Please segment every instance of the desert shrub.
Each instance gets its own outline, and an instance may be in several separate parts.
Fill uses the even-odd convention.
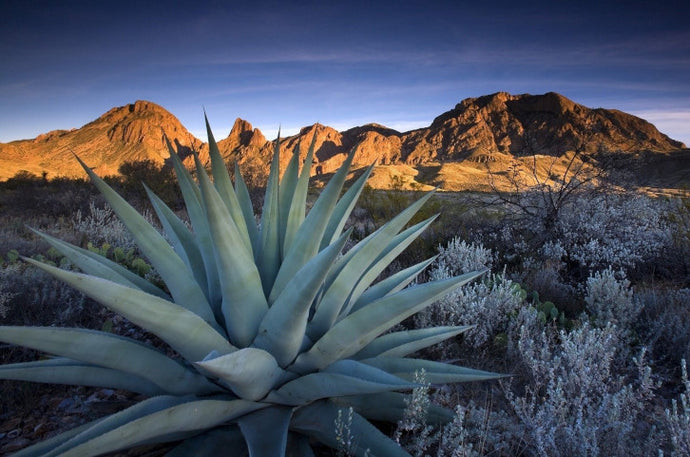
[[[436,261],[437,269],[444,269],[455,274],[460,274],[468,272],[491,268],[493,261],[493,255],[492,251],[479,244],[470,243],[455,237],[445,245],[447,246],[438,246],[439,255]]]
[[[178,208],[182,206],[182,197],[176,182],[176,178],[172,167],[167,165],[161,165],[149,159],[136,161],[126,162],[121,165],[118,170],[120,174],[119,181],[121,193],[129,200],[135,199],[141,202],[145,202],[148,200],[145,189],[144,184],[170,206],[173,208]]]
[[[80,209],[74,214],[73,219],[74,229],[79,232],[84,240],[96,245],[102,245],[105,243],[125,249],[131,249],[136,246],[128,230],[115,214],[109,206],[105,205],[101,207],[97,206],[95,202],[91,201],[88,208],[88,213],[83,214]]]
[[[520,455],[521,438],[522,430],[517,422],[504,411],[500,410],[488,410],[471,402],[467,406],[456,405],[454,418],[452,422],[442,427],[438,433],[436,457],[450,456],[455,457],[503,456],[511,456]]]
[[[70,216],[76,209],[85,207],[90,199],[94,194],[93,190],[84,180],[60,178],[51,180],[39,179],[33,180],[25,180],[17,182],[6,181],[0,183],[0,217],[20,217],[24,218],[37,217],[54,220],[58,218]]]
[[[102,313],[99,314],[97,307],[81,293],[41,271],[22,262],[10,262],[0,268],[0,285],[2,285],[2,292],[6,299],[3,305],[4,312],[2,318],[3,325],[49,325],[98,326],[102,325]],[[63,267],[68,267],[67,263],[63,263]]]
[[[524,310],[517,321],[522,323],[513,334],[525,371],[526,384],[522,386],[512,383],[507,383],[506,396],[515,413],[525,428],[529,448],[535,455],[548,456],[649,455],[656,452],[651,435],[654,431],[647,419],[655,387],[644,351],[626,366],[621,368],[619,352],[622,338],[615,325],[609,324],[602,328],[593,327],[587,321],[571,331],[559,330],[550,325],[540,327],[536,311]]]
[[[670,271],[663,272],[669,277],[682,281],[687,285],[690,278],[690,198],[686,197],[671,200],[668,205],[667,219],[670,226],[672,237],[672,245],[665,258],[667,262],[659,265],[659,268],[666,268]]]
[[[505,273],[499,273],[472,284],[459,291],[454,291],[415,316],[415,324],[419,327],[446,325],[475,325],[463,334],[462,343],[466,347],[477,349],[485,346],[506,330],[510,317],[522,303],[523,298],[520,294],[520,287],[505,276]],[[492,251],[480,245],[466,243],[455,238],[444,247],[439,247],[439,256],[429,275],[432,280],[446,279],[458,274],[490,268],[493,260]],[[447,342],[437,347],[444,357],[454,358],[459,355],[459,340]]]
[[[602,271],[594,272],[587,280],[586,287],[585,300],[588,313],[593,317],[598,326],[605,326],[608,322],[617,325],[623,332],[631,329],[641,311],[641,305],[634,296],[630,283],[627,279],[624,271],[614,272],[610,267]]]
[[[505,412],[500,410],[495,411],[470,401],[465,405],[458,404],[458,400],[452,393],[453,389],[433,388],[425,382],[425,375],[423,371],[416,374],[416,381],[421,384],[406,402],[406,406],[402,420],[398,424],[393,436],[407,451],[416,456],[455,457],[476,457],[484,455],[503,456],[514,456],[521,441],[520,436],[522,432],[519,424]],[[453,420],[442,425],[429,423],[429,409],[435,404],[452,408],[454,411]]]
[[[414,382],[421,385],[414,389],[410,397],[405,400],[406,406],[402,418],[398,421],[396,430],[393,435],[394,440],[416,457],[424,457],[434,444],[435,438],[431,435],[434,429],[427,421],[427,416],[431,402],[429,392],[431,386],[427,383],[424,369],[414,374]]]
[[[616,270],[622,269],[628,272],[646,262],[653,262],[671,242],[671,232],[664,216],[663,202],[642,195],[610,194],[601,194],[593,198],[578,198],[570,211],[563,212],[558,223],[558,239],[567,254],[568,260],[574,262],[586,271],[610,267]]]
[[[495,227],[487,229],[482,238],[498,255],[498,261],[507,265],[510,276],[524,284],[528,288],[539,292],[541,296],[558,304],[572,316],[577,316],[584,308],[584,289],[580,285],[596,272],[610,268],[614,271],[623,273],[631,280],[636,281],[665,274],[672,269],[666,267],[668,254],[673,248],[673,229],[667,214],[668,208],[666,202],[637,194],[596,194],[572,195],[559,211],[552,228],[548,233],[543,231],[542,223],[538,217],[505,218],[506,223],[499,230]]]
[[[665,371],[675,370],[682,359],[690,360],[690,289],[677,289],[647,288],[639,291],[637,295],[642,307],[641,312],[641,319],[640,338],[648,345],[659,370],[663,367]]]
[[[673,399],[671,408],[665,410],[665,418],[669,433],[671,448],[671,455],[674,457],[680,457],[690,455],[690,382],[687,371],[686,361],[683,359],[681,363],[682,376],[681,380],[683,385],[684,391],[679,396],[679,400]]]

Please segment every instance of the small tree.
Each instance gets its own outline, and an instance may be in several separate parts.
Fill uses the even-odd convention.
[[[507,208],[514,217],[525,219],[536,225],[542,235],[548,239],[555,235],[556,224],[562,212],[572,201],[574,197],[585,192],[599,192],[605,186],[607,171],[606,167],[597,166],[589,156],[583,154],[584,144],[576,150],[553,159],[545,165],[539,161],[537,155],[533,155],[531,163],[526,167],[523,162],[515,158],[504,174],[506,179],[508,190],[504,190],[499,187],[496,170],[492,170],[488,162],[489,181],[494,197],[492,204],[499,204]]]

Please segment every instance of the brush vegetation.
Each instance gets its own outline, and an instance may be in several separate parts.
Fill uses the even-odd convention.
[[[125,367],[96,358],[85,360],[58,350],[55,342],[30,350],[14,344],[2,346],[2,363],[19,368],[49,367],[55,371],[108,369],[108,386],[59,388],[14,381],[3,381],[0,450],[10,452],[47,437],[85,447],[92,436],[117,436],[118,427],[136,427],[143,435],[127,444],[118,438],[113,446],[134,445],[141,455],[188,455],[190,447],[234,446],[260,456],[260,444],[276,444],[294,455],[334,455],[497,456],[687,455],[690,451],[687,361],[690,351],[690,202],[684,197],[652,197],[591,181],[579,185],[566,179],[532,182],[526,161],[524,175],[511,177],[513,192],[420,194],[403,184],[389,191],[366,187],[367,168],[333,175],[320,193],[304,190],[307,179],[296,164],[260,189],[249,186],[238,214],[215,196],[227,181],[217,166],[212,185],[201,167],[193,181],[181,167],[176,174],[189,184],[170,186],[173,171],[139,163],[129,168],[132,175],[104,180],[137,208],[151,238],[163,232],[177,253],[193,250],[177,234],[202,232],[188,202],[196,200],[204,215],[223,214],[218,220],[243,222],[248,234],[233,237],[247,256],[241,267],[256,265],[257,272],[244,277],[242,287],[212,288],[207,272],[221,272],[222,262],[206,262],[199,251],[199,268],[190,268],[193,255],[180,256],[180,268],[168,273],[140,238],[142,229],[130,230],[118,216],[126,205],[100,193],[86,180],[49,180],[25,173],[1,184],[1,201],[0,340],[23,325],[54,336],[62,332],[133,347]],[[111,287],[120,290],[147,288],[145,303],[164,302],[200,330],[193,342],[156,328],[157,319],[145,324],[135,315],[122,316],[97,304],[123,300],[99,296]],[[363,332],[357,313],[376,303],[375,294],[391,286],[389,297],[429,293],[410,301],[428,304],[368,333],[364,346],[353,349],[351,332]],[[322,212],[324,195],[331,195],[338,223],[326,224],[321,237],[306,236],[315,255],[279,274],[300,231]],[[406,360],[428,360],[402,371],[371,359],[383,356],[376,347],[403,336],[436,334],[441,335],[410,346]],[[226,295],[252,290],[243,303],[265,303],[268,310],[234,330]],[[145,420],[165,411],[186,416],[175,424],[189,424],[187,409],[202,406],[209,411],[192,429],[154,430]],[[494,382],[446,384],[456,374],[439,376],[436,363],[453,361],[448,370],[470,365],[481,378],[502,372],[511,376]],[[304,324],[276,324],[304,316],[305,310],[281,312],[280,288],[293,291],[298,286],[312,290]],[[37,432],[31,418],[51,415],[51,398],[71,399],[60,429]],[[78,258],[106,266],[139,286],[81,275]],[[237,380],[226,371],[233,357],[253,367],[274,385]],[[344,379],[343,386],[375,385],[387,393],[366,394],[328,390],[314,378]],[[290,196],[299,194],[299,225],[292,232],[290,219],[272,219]],[[146,357],[171,366],[153,374],[129,365]],[[179,299],[173,289],[192,282],[200,287],[199,300]],[[363,267],[351,261],[363,257],[367,245],[382,250]],[[178,305],[206,301],[220,306],[192,310]],[[108,420],[102,411],[116,399],[121,406]],[[163,197],[147,200],[140,179]],[[366,418],[393,422],[391,427],[370,428]],[[335,303],[328,318],[317,312],[319,303]],[[371,378],[377,369],[401,380]],[[329,288],[348,283],[343,294],[328,294]],[[486,274],[460,288],[454,286],[488,269]],[[187,280],[170,280],[170,274],[186,273]],[[241,174],[232,171],[236,196]],[[348,211],[338,212],[338,201],[348,201]],[[403,241],[407,248],[393,254],[394,245]],[[68,255],[65,240],[80,249]],[[220,238],[209,230],[209,239],[224,245]],[[61,432],[83,437],[69,442]],[[124,379],[113,376],[119,369],[129,374]],[[156,432],[163,444],[149,444]],[[38,449],[17,455],[43,455]],[[101,346],[82,344],[94,353]],[[279,429],[280,439],[266,438]],[[261,216],[258,225],[250,206]],[[270,432],[258,424],[271,423]]]

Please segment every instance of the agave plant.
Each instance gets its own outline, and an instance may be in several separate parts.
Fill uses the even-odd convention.
[[[306,200],[314,147],[313,140],[300,171],[300,153],[296,151],[279,179],[279,140],[276,144],[260,222],[256,222],[245,183],[236,166],[233,184],[206,120],[211,162],[211,177],[196,158],[196,182],[169,145],[192,229],[148,189],[149,197],[164,230],[164,236],[83,163],[79,161],[165,282],[165,291],[104,257],[43,234],[39,234],[85,273],[60,269],[31,259],[24,260],[66,282],[159,338],[173,350],[164,352],[136,340],[102,331],[73,328],[0,326],[0,341],[29,347],[50,354],[41,360],[0,366],[0,378],[116,388],[145,394],[145,401],[22,450],[15,456],[92,456],[144,444],[180,442],[167,456],[249,455],[253,457],[310,456],[316,443],[338,448],[335,424],[340,409],[355,410],[350,432],[356,437],[356,455],[407,456],[406,452],[368,421],[399,421],[417,371],[424,370],[430,383],[449,383],[491,379],[495,374],[407,356],[465,331],[468,327],[441,327],[389,332],[392,327],[483,272],[476,272],[449,279],[407,287],[432,259],[375,282],[386,266],[430,224],[433,218],[404,228],[431,194],[426,195],[343,254],[351,230],[343,228],[373,167],[369,168],[341,195],[354,152],[334,175],[307,214]],[[453,416],[443,408],[433,408],[430,417],[439,422]]]

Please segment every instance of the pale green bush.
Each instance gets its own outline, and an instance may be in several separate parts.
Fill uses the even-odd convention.
[[[618,355],[623,338],[612,323],[602,328],[593,327],[586,322],[572,331],[559,330],[547,325],[539,333],[536,312],[521,315],[523,323],[519,331],[515,333],[517,346],[526,370],[527,386],[511,384],[506,388],[506,397],[525,429],[532,454],[548,457],[569,456],[594,457],[598,456],[649,455],[648,452],[655,452],[653,430],[648,425],[647,416],[654,397],[655,384],[644,351],[629,363],[629,373],[618,371]]]

